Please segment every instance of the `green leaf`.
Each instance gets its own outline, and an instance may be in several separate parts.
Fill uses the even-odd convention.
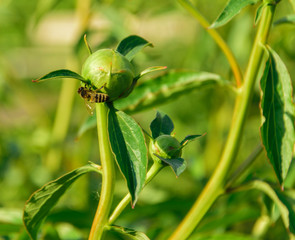
[[[264,73],[261,80],[261,96],[262,125],[260,129],[262,141],[268,157],[272,166],[281,185],[283,185],[284,180],[286,177],[292,158],[292,153],[295,140],[294,124],[295,114],[295,109],[292,96],[292,83],[288,72],[283,62],[275,52],[269,48],[269,57],[265,67]]]
[[[204,87],[212,85],[229,85],[230,83],[224,80],[219,76],[215,74],[204,72],[179,72],[171,71],[153,79],[148,80],[141,84],[136,87],[133,91],[127,98],[123,98],[118,100],[114,102],[116,108],[128,113],[133,113],[151,108],[166,103],[170,101],[175,100],[179,97],[192,91],[197,89],[201,89]]]
[[[33,80],[33,82],[40,82],[42,81],[55,79],[60,78],[71,78],[76,79],[83,82],[87,84],[91,83],[90,82],[86,80],[80,75],[72,71],[64,69],[59,70],[53,71],[39,78],[40,79]]]
[[[195,139],[200,137],[204,135],[189,135],[187,136],[181,141],[180,145],[184,146],[188,144],[190,142],[195,140]]]
[[[163,162],[170,166],[174,172],[177,177],[185,170],[187,165],[185,160],[181,158],[171,159],[167,159],[157,155],[158,154],[153,154],[157,157]]]
[[[156,139],[158,136],[163,135],[171,135],[171,134],[174,129],[174,125],[170,117],[164,113],[159,111],[157,111],[156,118],[151,122],[150,127],[152,134],[153,139]]]
[[[130,229],[122,227],[116,226],[110,226],[108,230],[116,232],[125,237],[128,237],[128,239],[135,240],[150,240],[144,233]]]
[[[295,14],[291,14],[293,15],[288,15],[282,18],[275,21],[274,24],[275,25],[283,24],[287,23],[291,24],[295,24]]]
[[[148,158],[147,154],[147,150],[143,133],[141,129],[137,123],[128,115],[121,111],[114,109],[114,107],[110,106],[110,110],[108,116],[108,125],[109,137],[111,148],[116,160],[120,170],[127,182],[128,189],[132,198],[132,205],[134,206],[137,200],[138,196],[144,185],[146,175]]]
[[[213,23],[210,27],[211,28],[215,28],[220,27],[224,25],[228,22],[235,16],[245,7],[251,4],[255,4],[260,0],[229,0],[229,1],[226,6],[222,12],[218,17]]]
[[[73,182],[86,173],[95,171],[100,172],[98,166],[94,164],[90,164],[74,170],[49,183],[45,185],[34,193],[25,204],[23,216],[23,220],[28,233],[33,240],[37,239],[38,230],[40,226],[43,221],[60,198],[66,191],[70,187]]]
[[[247,190],[254,189],[259,190],[263,192],[270,198],[271,198],[278,207],[280,212],[281,217],[286,228],[289,231],[293,234],[295,233],[295,214],[291,205],[288,200],[288,199],[282,192],[275,190],[267,183],[259,180],[255,180],[255,181],[249,183],[242,186],[237,189],[242,190]]]
[[[121,41],[118,46],[116,50],[126,57],[129,61],[131,61],[137,53],[147,46],[149,46],[153,47],[153,45],[144,39],[140,37],[135,35],[131,35]]]

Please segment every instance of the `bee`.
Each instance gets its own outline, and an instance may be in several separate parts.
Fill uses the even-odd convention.
[[[98,90],[91,90],[85,87],[80,87],[77,92],[85,101],[85,104],[87,109],[90,113],[92,116],[95,105],[92,103],[97,103],[106,102],[109,100],[109,96],[108,95],[104,93],[98,92]]]

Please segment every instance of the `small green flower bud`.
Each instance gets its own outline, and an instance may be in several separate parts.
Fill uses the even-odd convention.
[[[82,68],[82,75],[85,79],[90,81],[91,85],[96,89],[100,89],[101,92],[106,94],[109,96],[109,100],[112,101],[116,99],[121,97],[125,97],[128,95],[128,91],[132,84],[133,80],[135,76],[133,65],[122,55],[118,52],[114,50],[110,49],[101,49],[90,55],[86,60]]]
[[[176,138],[170,135],[161,135],[154,140],[150,142],[150,144],[149,149],[153,160],[157,162],[161,162],[161,161],[155,154],[163,158],[168,159],[173,159],[181,157],[182,152],[180,143],[179,142]]]

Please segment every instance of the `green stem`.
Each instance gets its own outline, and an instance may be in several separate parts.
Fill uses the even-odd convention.
[[[111,215],[109,219],[109,225],[113,224],[114,222],[119,216],[129,203],[130,203],[131,199],[131,195],[128,193],[120,202],[115,209]],[[145,186],[151,181],[164,166],[165,165],[160,164],[155,162],[150,169],[147,174],[146,180],[145,183],[144,187]]]
[[[245,81],[236,99],[233,117],[228,137],[220,160],[213,174],[200,195],[184,219],[175,231],[170,238],[170,240],[182,240],[187,239],[217,198],[224,193],[226,178],[235,158],[237,154],[245,122],[247,110],[249,106],[254,86],[262,61],[264,52],[263,45],[266,44],[275,8],[275,5],[268,5],[264,9],[258,29],[252,50],[244,79]]]
[[[102,167],[102,184],[99,203],[92,225],[89,237],[89,240],[97,240],[101,239],[104,229],[107,224],[113,198],[114,187],[115,177],[115,170],[114,163],[111,152],[109,144],[108,135],[107,118],[108,108],[106,104],[102,103],[97,103],[96,108],[97,126],[99,146],[101,167]]]
[[[210,24],[207,21],[191,3],[187,0],[178,0],[181,5],[196,19],[197,19],[204,29],[208,32],[218,45],[220,48],[224,53],[226,57],[227,58],[233,72],[236,82],[236,84],[238,88],[241,86],[243,78],[242,75],[240,68],[232,52],[226,43],[216,30],[214,28],[210,28]]]

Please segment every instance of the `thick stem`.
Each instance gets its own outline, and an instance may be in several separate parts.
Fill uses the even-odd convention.
[[[114,223],[114,222],[119,216],[129,203],[130,203],[131,199],[131,195],[128,193],[120,202],[115,209],[111,215],[109,219],[109,223],[110,225]],[[151,181],[164,166],[165,165],[160,164],[155,162],[150,169],[147,174],[146,180],[145,183],[144,187],[145,186]]]
[[[275,5],[268,5],[264,9],[258,29],[250,57],[244,80],[245,81],[236,99],[233,117],[227,141],[219,163],[210,179],[197,200],[184,219],[175,231],[170,238],[170,240],[183,240],[188,238],[203,217],[207,212],[214,202],[224,191],[225,181],[231,166],[237,154],[241,138],[246,117],[247,110],[249,106],[252,95],[254,84],[258,74],[259,69],[261,65],[264,52],[263,45],[266,44],[275,8]]]
[[[93,222],[89,237],[89,240],[97,240],[101,239],[104,229],[107,224],[113,198],[114,187],[115,175],[115,169],[111,151],[110,149],[108,137],[107,119],[108,107],[103,103],[97,103],[96,106],[97,126],[99,146],[101,167],[102,167],[102,184],[99,203]]]
[[[214,28],[210,28],[210,24],[207,21],[191,3],[187,0],[178,0],[181,5],[189,12],[190,12],[192,16],[196,19],[197,19],[204,29],[208,32],[218,45],[223,52],[227,59],[230,65],[234,75],[236,82],[236,84],[238,88],[241,86],[242,82],[242,74],[238,64],[232,52],[226,43],[216,30]]]

